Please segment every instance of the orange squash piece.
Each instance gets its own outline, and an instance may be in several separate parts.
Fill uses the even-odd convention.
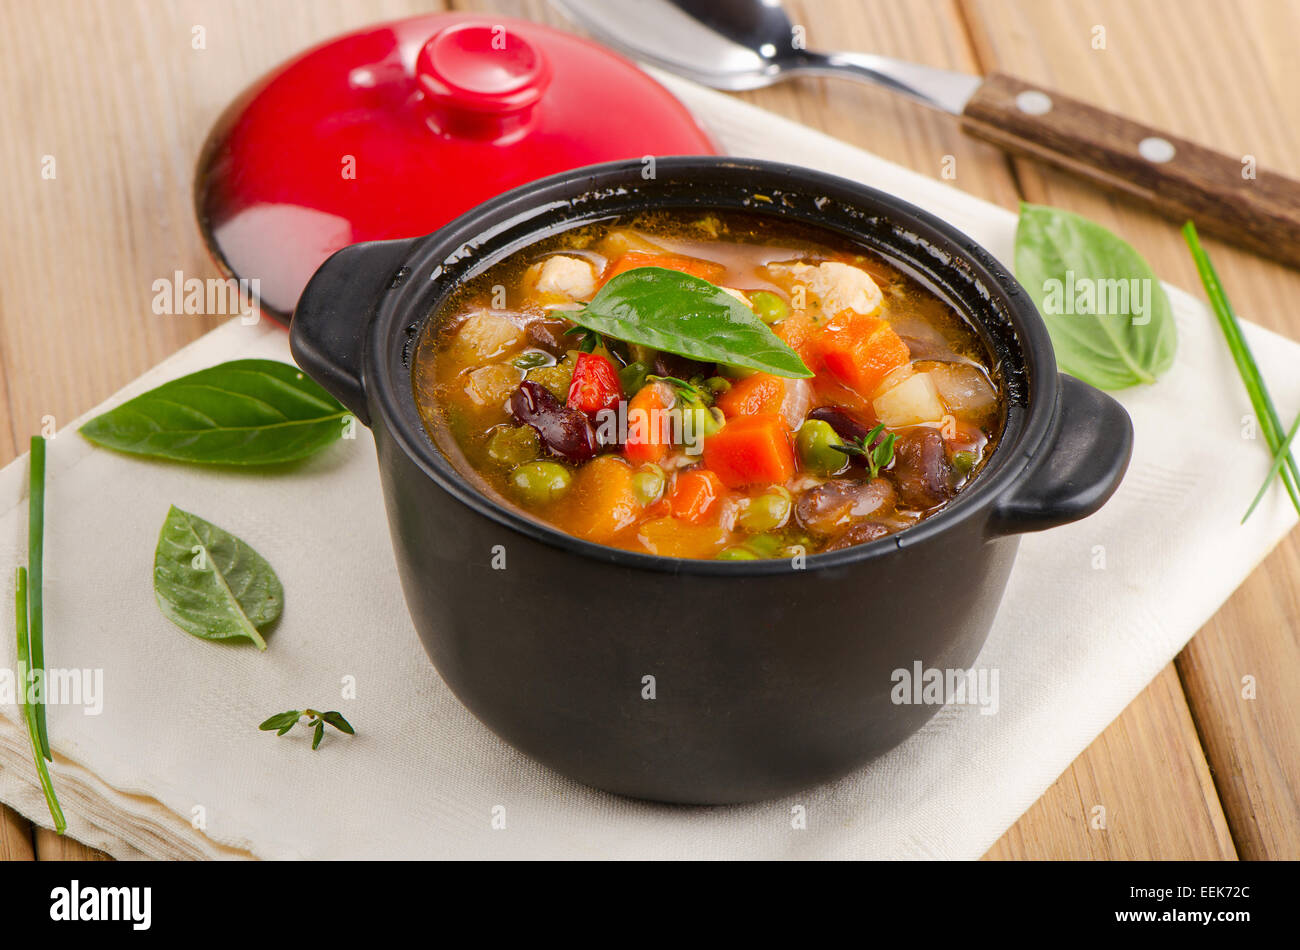
[[[577,536],[600,543],[608,543],[637,520],[643,512],[633,488],[633,468],[612,454],[595,458],[580,468],[567,499],[562,521],[564,527]]]
[[[638,391],[629,402],[627,413],[628,435],[624,447],[624,456],[634,464],[659,463],[667,453],[671,435],[670,417],[666,414],[672,407],[675,398],[667,385],[660,383],[650,383]]]

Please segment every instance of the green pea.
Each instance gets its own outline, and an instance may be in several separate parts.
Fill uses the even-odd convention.
[[[773,530],[784,525],[789,517],[792,503],[790,494],[786,489],[779,487],[751,499],[737,519],[739,526],[750,532],[763,532]]]
[[[659,466],[649,465],[634,473],[632,480],[632,489],[639,502],[644,506],[648,506],[658,501],[662,496],[665,488],[666,480],[665,474]]]
[[[750,299],[752,308],[757,316],[767,324],[772,324],[780,321],[789,315],[790,309],[787,303],[778,295],[768,291],[761,290],[750,293]]]
[[[504,466],[511,467],[536,459],[540,453],[540,441],[536,431],[530,426],[503,426],[494,431],[487,444],[487,454],[492,461]]]
[[[831,447],[842,443],[842,439],[828,422],[821,420],[809,420],[803,424],[799,431],[796,442],[804,468],[821,475],[836,475],[848,468],[850,460],[848,454]]]
[[[759,555],[743,547],[735,546],[723,549],[714,559],[723,560],[754,560],[759,559]]]
[[[779,553],[783,543],[780,535],[772,533],[764,533],[753,536],[746,541],[745,547],[764,558],[772,557]]]
[[[563,495],[569,487],[573,477],[568,469],[556,462],[544,461],[530,461],[515,468],[510,475],[510,482],[517,494],[524,503],[530,505],[544,505],[554,501]]]

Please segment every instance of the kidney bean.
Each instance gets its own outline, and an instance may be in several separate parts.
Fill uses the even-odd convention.
[[[843,549],[871,541],[889,534],[890,530],[886,525],[876,521],[866,521],[851,526],[836,537],[824,550],[829,552]]]
[[[894,464],[889,473],[903,502],[911,507],[924,510],[948,500],[955,493],[953,475],[947,457],[943,437],[935,428],[919,427],[899,437],[894,450]]]
[[[808,419],[824,421],[828,423],[842,439],[854,442],[866,437],[870,432],[871,427],[864,424],[846,410],[838,407],[824,406],[812,410],[808,415]]]
[[[572,462],[581,462],[593,458],[597,451],[597,441],[595,432],[588,417],[582,412],[564,405],[539,383],[524,380],[510,397],[509,408],[512,416],[518,423],[531,426],[537,432],[543,446],[553,454]]]
[[[684,380],[688,380],[695,376],[713,376],[711,364],[707,364],[675,354],[663,352],[656,352],[652,368],[653,375],[674,377]]]
[[[866,482],[855,479],[846,478],[830,480],[799,495],[795,508],[795,518],[803,528],[813,534],[824,537],[833,536],[845,528],[865,519],[878,517],[888,512],[895,504],[895,489],[887,479],[879,478]]]

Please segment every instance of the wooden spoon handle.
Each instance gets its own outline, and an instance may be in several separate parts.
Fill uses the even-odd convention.
[[[962,122],[967,131],[1013,152],[1025,154],[1132,197],[1179,222],[1191,218],[1199,228],[1291,266],[1300,267],[1300,181],[1255,168],[1253,157],[1226,155],[1005,74],[990,74],[965,108]]]

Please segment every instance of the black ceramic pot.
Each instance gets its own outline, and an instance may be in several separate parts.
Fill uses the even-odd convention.
[[[949,225],[897,198],[847,180],[788,165],[713,157],[661,159],[649,180],[640,161],[593,166],[528,184],[487,203],[425,238],[350,246],[329,258],[306,287],[290,327],[294,359],[373,430],[397,565],[413,623],[442,678],[477,717],[510,744],[574,779],[612,792],[669,802],[732,803],[777,796],[843,775],[917,731],[938,706],[893,702],[894,670],[969,668],[988,634],[1016,553],[1019,534],[1083,518],[1103,505],[1123,477],[1132,446],[1131,421],[1113,398],[1058,372],[1046,329],[1026,293],[987,252]],[[979,477],[946,509],[909,530],[860,546],[810,557],[801,570],[782,560],[703,562],[619,551],[568,536],[475,492],[427,437],[413,400],[410,360],[423,324],[458,283],[533,241],[567,227],[649,208],[732,209],[806,222],[841,233],[920,277],[972,319],[1003,375],[1007,412],[1003,437]]]

